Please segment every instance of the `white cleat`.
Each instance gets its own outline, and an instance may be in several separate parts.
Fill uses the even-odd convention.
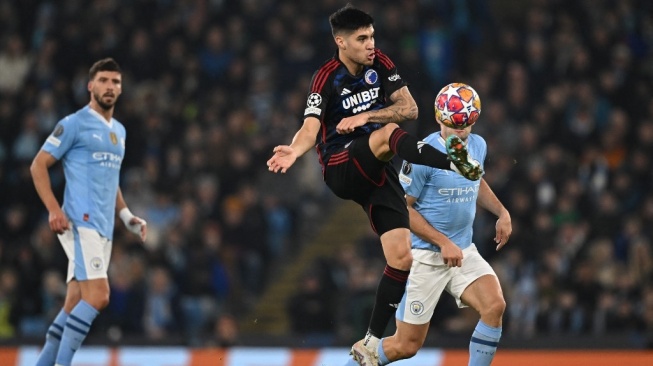
[[[363,345],[364,340],[360,340],[353,345],[351,349],[350,354],[357,363],[361,366],[378,366],[379,362],[379,358],[376,350],[370,350]]]

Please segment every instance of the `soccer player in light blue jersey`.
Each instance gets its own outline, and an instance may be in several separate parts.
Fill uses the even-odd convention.
[[[459,307],[469,306],[479,312],[480,319],[472,335],[469,347],[470,355],[469,366],[486,366],[491,364],[501,336],[502,317],[505,309],[505,302],[500,285],[495,273],[486,260],[481,257],[472,241],[473,225],[477,204],[497,216],[495,241],[499,250],[506,244],[512,232],[511,217],[484,179],[477,181],[468,180],[453,172],[404,162],[399,178],[406,193],[406,199],[409,210],[413,261],[405,294],[396,313],[397,332],[392,336],[382,339],[378,347],[379,365],[386,365],[393,361],[412,357],[423,345],[434,309],[443,291],[448,291],[456,300]],[[464,142],[471,157],[481,163],[486,159],[487,148],[485,140],[479,135],[471,134],[471,126],[461,130],[452,129],[440,123],[441,130],[428,136],[424,141],[441,151],[446,151],[446,139],[455,134]]]
[[[109,302],[109,286],[107,275],[111,251],[115,217],[116,212],[128,229],[145,241],[147,233],[146,222],[130,212],[123,198],[119,185],[119,174],[125,151],[126,128],[119,122],[112,118],[115,104],[122,91],[120,67],[112,58],[97,61],[90,69],[88,87],[90,94],[90,104],[66,117],[59,122],[34,159],[30,169],[37,192],[49,213],[49,224],[52,231],[56,233],[69,260],[67,276],[67,291],[64,306],[48,330],[45,344],[35,366],[70,366],[74,355],[87,335],[94,319]],[[63,203],[61,207],[52,191],[48,169],[60,159],[63,165],[66,183]]]

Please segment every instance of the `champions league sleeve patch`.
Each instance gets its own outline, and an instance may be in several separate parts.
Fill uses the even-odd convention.
[[[64,127],[60,124],[58,124],[55,128],[52,134],[55,137],[57,137],[64,133]]]
[[[412,182],[412,178],[408,177],[408,176],[412,171],[412,164],[406,161],[404,161],[400,171],[399,178],[400,182],[406,185],[410,185]]]
[[[305,110],[305,115],[310,114],[315,114],[320,115],[322,111],[322,109],[317,107],[320,106],[322,102],[322,98],[320,94],[316,93],[312,93],[308,96],[307,103],[307,107]]]
[[[46,140],[46,142],[47,142],[55,146],[55,147],[59,147],[61,145],[61,141],[58,137],[62,135],[64,131],[64,127],[60,124],[58,124],[55,128],[53,132]]]

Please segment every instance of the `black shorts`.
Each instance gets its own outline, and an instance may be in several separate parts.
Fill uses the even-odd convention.
[[[338,197],[356,202],[362,206],[369,218],[373,229],[379,236],[388,231],[398,228],[409,228],[409,216],[403,188],[400,184],[396,170],[390,163],[378,160],[374,155],[369,146],[369,134],[355,139],[348,145],[332,154],[325,168],[324,178],[327,185]]]

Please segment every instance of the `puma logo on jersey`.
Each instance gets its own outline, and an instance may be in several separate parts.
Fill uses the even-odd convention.
[[[93,133],[92,136],[92,137],[97,139],[101,142],[102,141],[102,137],[98,134]]]

